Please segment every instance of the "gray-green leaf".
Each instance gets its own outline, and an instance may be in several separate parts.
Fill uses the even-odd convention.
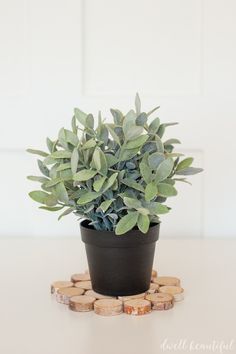
[[[89,170],[83,169],[85,170],[82,170],[76,173],[73,177],[74,180],[77,181],[86,181],[94,177],[97,173],[97,171],[93,170]]]
[[[176,196],[177,195],[177,191],[174,186],[170,185],[172,184],[163,183],[159,183],[158,186],[158,195],[163,196],[161,197],[165,197]]]
[[[136,225],[138,218],[139,215],[138,212],[130,212],[119,220],[118,225],[117,223],[115,231],[116,235],[120,235],[124,234],[130,230]]]
[[[165,179],[170,175],[173,168],[174,163],[172,159],[169,158],[161,162],[157,168],[155,178],[155,182],[157,183],[164,180]]]
[[[147,233],[149,229],[150,221],[149,217],[148,216],[148,215],[139,214],[138,219],[137,225],[138,225],[139,230],[143,233]]]

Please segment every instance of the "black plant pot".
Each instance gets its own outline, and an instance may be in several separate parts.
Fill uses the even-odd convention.
[[[146,235],[135,229],[128,232],[123,235],[117,236],[114,232],[106,231],[99,231],[90,226],[88,220],[83,220],[80,225],[82,239],[85,244],[89,269],[93,290],[99,293],[112,296],[132,295],[142,293],[148,290],[150,283],[156,242],[159,236],[159,230],[160,224],[153,224]]]

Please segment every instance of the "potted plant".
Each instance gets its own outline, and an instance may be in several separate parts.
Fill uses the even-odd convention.
[[[170,209],[165,203],[167,198],[177,196],[176,182],[187,182],[185,176],[202,172],[201,168],[192,167],[193,157],[182,158],[183,154],[174,152],[174,145],[181,142],[177,139],[162,140],[166,128],[178,123],[160,123],[160,119],[156,117],[149,122],[150,117],[159,107],[154,108],[148,113],[142,112],[138,93],[135,99],[135,110],[130,110],[125,116],[119,109],[111,109],[114,123],[106,123],[99,112],[97,126],[92,114],[86,114],[79,109],[75,108],[70,130],[62,128],[55,140],[46,139],[49,152],[30,149],[26,151],[43,157],[38,161],[38,166],[43,176],[28,176],[29,180],[36,181],[41,184],[41,189],[30,192],[29,196],[35,201],[41,204],[40,209],[51,211],[63,211],[59,218],[72,212],[82,220],[80,224],[82,239],[85,244],[93,289],[100,293],[110,295],[127,295],[141,293],[147,290],[149,286],[156,242],[159,236],[160,220],[160,215],[168,213]]]

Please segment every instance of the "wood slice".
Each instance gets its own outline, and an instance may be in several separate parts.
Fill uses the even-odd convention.
[[[71,281],[74,283],[81,281],[89,281],[90,279],[90,275],[87,273],[80,273],[76,274],[73,274],[71,277]]]
[[[91,296],[96,298],[97,299],[114,299],[116,298],[111,296],[100,294],[92,290],[87,290],[85,293],[86,296]]]
[[[154,278],[155,277],[156,279],[157,275],[157,271],[153,269],[152,272],[152,273],[151,277]]]
[[[69,299],[69,307],[72,311],[81,312],[85,312],[92,311],[94,307],[94,303],[96,300],[96,298],[94,297],[81,295],[79,296],[74,296]]]
[[[132,299],[144,299],[146,294],[147,293],[143,293],[139,294],[126,296],[118,296],[118,299],[124,302]]]
[[[174,299],[172,295],[168,294],[160,293],[153,293],[155,294],[150,294],[146,295],[146,299],[150,301],[151,301],[153,311],[154,310],[167,310],[173,307],[174,303]]]
[[[159,289],[159,285],[154,283],[152,283],[151,282],[150,287],[147,291],[146,293],[148,294],[157,293]]]
[[[162,293],[169,294],[173,296],[175,301],[182,301],[184,298],[184,289],[178,286],[162,286],[161,288],[160,286],[159,292]]]
[[[133,315],[143,315],[147,314],[151,312],[151,302],[145,299],[132,299],[124,302],[124,311],[126,314]]]
[[[74,284],[70,281],[56,281],[51,284],[51,294],[53,294],[57,292],[60,288],[66,288],[74,286],[72,285]]]
[[[62,288],[57,291],[56,296],[56,300],[60,303],[68,305],[69,303],[70,298],[74,296],[82,295],[84,292],[84,290],[80,288],[71,287],[69,288]]]
[[[92,286],[91,281],[81,281],[74,283],[74,286],[77,288],[81,288],[87,290],[91,290],[92,288]]]
[[[152,280],[154,283],[159,285],[160,286],[180,286],[180,279],[179,279],[175,277],[165,276],[162,276],[158,277],[152,279],[154,280]]]
[[[94,304],[94,310],[96,314],[104,316],[112,316],[121,314],[123,311],[123,302],[117,299],[98,299],[100,300],[96,300]]]

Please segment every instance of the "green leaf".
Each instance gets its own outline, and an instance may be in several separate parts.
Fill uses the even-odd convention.
[[[67,142],[73,145],[73,146],[77,146],[79,142],[79,140],[76,134],[69,130],[64,129],[65,134],[65,138],[66,142]]]
[[[168,139],[168,140],[164,142],[164,145],[181,144],[180,140],[176,139]]]
[[[137,209],[142,207],[142,205],[140,201],[136,199],[128,197],[124,197],[123,200],[124,200],[124,204],[129,208]]]
[[[188,168],[192,163],[194,159],[192,157],[188,157],[190,158],[187,158],[181,161],[177,166],[176,171],[178,171]]]
[[[119,146],[120,144],[120,140],[117,134],[115,133],[114,128],[114,124],[105,124],[105,125],[107,128],[110,134],[114,140]]]
[[[99,197],[100,195],[101,197],[101,193],[88,191],[88,192],[85,193],[78,199],[77,203],[78,205],[82,205],[86,204]]]
[[[157,196],[158,190],[155,184],[153,183],[155,182],[152,182],[148,184],[147,185],[145,189],[145,199],[146,201],[150,201],[151,200]]]
[[[74,149],[71,156],[71,170],[74,175],[77,171],[79,159],[78,149],[76,148],[74,148]]]
[[[58,172],[63,171],[69,169],[71,169],[71,163],[69,162],[61,164],[57,167],[56,168],[57,173]]]
[[[157,183],[164,180],[165,179],[171,174],[173,167],[174,163],[172,159],[169,158],[161,162],[157,168],[155,178],[155,182]]]
[[[120,162],[129,160],[133,158],[135,156],[136,156],[140,149],[138,146],[138,148],[130,149],[126,150],[125,147],[122,146],[120,151],[119,160]]]
[[[125,126],[124,131],[124,133],[126,140],[131,140],[135,139],[141,135],[143,131],[143,127],[139,126],[133,125],[130,123],[129,123]]]
[[[147,120],[147,114],[145,112],[141,112],[143,113],[140,113],[136,119],[136,125],[139,126],[144,126],[146,124]]]
[[[95,167],[101,174],[106,175],[107,175],[108,168],[106,159],[105,155],[102,150],[98,147],[95,148],[93,155],[92,162]]]
[[[203,170],[202,168],[188,167],[189,168],[181,169],[181,170],[176,172],[177,175],[192,175],[202,172]]]
[[[150,214],[155,215],[164,214],[169,212],[169,208],[166,206],[160,203],[156,202],[151,202],[147,203],[144,203],[144,206],[149,210]]]
[[[45,183],[45,187],[49,188],[50,187],[54,186],[59,183],[61,182],[61,178],[57,178],[53,179]]]
[[[139,114],[140,114],[141,110],[141,101],[138,93],[136,93],[135,100],[135,105],[136,113]]]
[[[150,168],[147,164],[142,161],[139,166],[141,175],[146,183],[149,184],[147,183],[151,182],[152,178],[152,172]]]
[[[176,196],[177,195],[177,191],[174,186],[171,185],[166,183],[162,183],[158,184],[158,195],[163,196],[161,197],[165,197]]]
[[[49,169],[45,166],[41,160],[37,160],[38,165],[39,169],[43,175],[46,175],[44,176],[49,177]]]
[[[149,165],[152,170],[156,170],[159,165],[165,160],[165,158],[164,154],[157,152],[154,153],[150,155],[149,154],[148,161]]]
[[[37,190],[35,191],[33,191],[29,193],[29,196],[35,201],[42,204],[45,204],[45,202],[47,198],[49,195],[49,194],[43,191]]]
[[[149,126],[148,130],[150,134],[154,134],[158,131],[160,124],[160,120],[161,119],[157,118],[153,120]]]
[[[71,124],[71,125],[73,133],[77,135],[78,129],[77,127],[75,115],[72,117]]]
[[[45,177],[37,176],[27,176],[27,179],[32,181],[36,181],[41,183],[45,183],[45,182],[49,181],[49,179]]]
[[[142,208],[137,208],[137,211],[143,215],[149,215],[149,210],[145,208],[141,207]]]
[[[58,218],[59,221],[62,217],[63,217],[73,212],[74,211],[74,207],[70,207],[64,211]]]
[[[139,137],[135,139],[128,142],[127,143],[125,146],[125,149],[130,149],[139,148],[147,141],[148,137],[148,135],[140,135]]]
[[[96,141],[93,139],[89,139],[91,140],[86,141],[83,145],[81,149],[83,150],[90,149],[96,146]]]
[[[117,224],[115,230],[116,235],[120,235],[124,234],[130,230],[136,225],[138,218],[139,215],[138,212],[130,212],[130,213],[121,218]]]
[[[51,141],[47,136],[46,141],[46,142],[49,152],[52,153],[54,148],[54,144],[53,141]]]
[[[46,167],[46,165],[51,165],[56,163],[56,160],[55,159],[50,156],[52,155],[47,156],[43,161],[43,163]]]
[[[138,225],[139,230],[143,233],[147,233],[149,229],[150,221],[148,216],[147,215],[139,214],[138,219],[137,225]]]
[[[91,129],[95,128],[94,127],[94,118],[92,114],[88,114],[86,118],[86,127],[90,128]]]
[[[118,157],[117,159],[114,155],[108,154],[106,154],[106,158],[108,166],[108,168],[113,166],[117,163],[119,162]]]
[[[72,153],[69,151],[62,150],[60,151],[56,151],[51,154],[50,157],[54,159],[63,158],[71,158]]]
[[[129,178],[125,178],[124,180],[123,178],[121,182],[129,187],[134,188],[132,189],[138,190],[142,192],[144,192],[144,189],[142,185]]]
[[[47,206],[52,207],[56,205],[57,205],[58,201],[57,203],[57,198],[52,194],[51,194],[46,198],[45,203]]]
[[[100,209],[104,212],[106,212],[107,208],[108,209],[115,199],[111,199],[109,200],[103,201],[98,208],[99,209]]]
[[[111,114],[112,114],[114,119],[114,123],[117,125],[122,125],[123,117],[122,111],[121,113],[118,109],[110,109]]]
[[[49,154],[43,151],[39,150],[31,149],[27,149],[26,151],[32,154],[35,154],[43,157],[47,157]]]
[[[164,153],[164,146],[159,136],[157,135],[155,135],[155,140],[157,148],[157,151],[161,153]]]
[[[114,173],[113,173],[104,184],[102,190],[103,193],[108,190],[108,189],[112,187],[112,186],[116,180],[118,175],[118,172]]]
[[[93,170],[89,170],[83,169],[85,170],[82,170],[76,173],[73,177],[74,180],[77,181],[86,181],[94,177],[97,173],[98,172]]]
[[[85,127],[86,126],[86,122],[87,114],[82,111],[78,108],[75,108],[74,111],[75,118]]]
[[[161,107],[159,106],[156,107],[152,109],[152,110],[147,113],[147,116],[149,116]]]
[[[185,179],[187,178],[174,178],[174,181],[178,181],[189,184],[189,185],[193,185],[187,180]]]
[[[55,193],[57,197],[58,200],[66,204],[69,202],[69,199],[66,188],[65,187],[63,182],[59,182],[61,183],[56,184],[55,189]]]
[[[101,189],[107,177],[106,176],[102,176],[104,177],[101,177],[98,179],[94,181],[93,185],[93,189],[97,192],[99,192]]]
[[[54,207],[40,206],[39,209],[41,209],[53,212],[58,211],[64,208],[64,206]]]

